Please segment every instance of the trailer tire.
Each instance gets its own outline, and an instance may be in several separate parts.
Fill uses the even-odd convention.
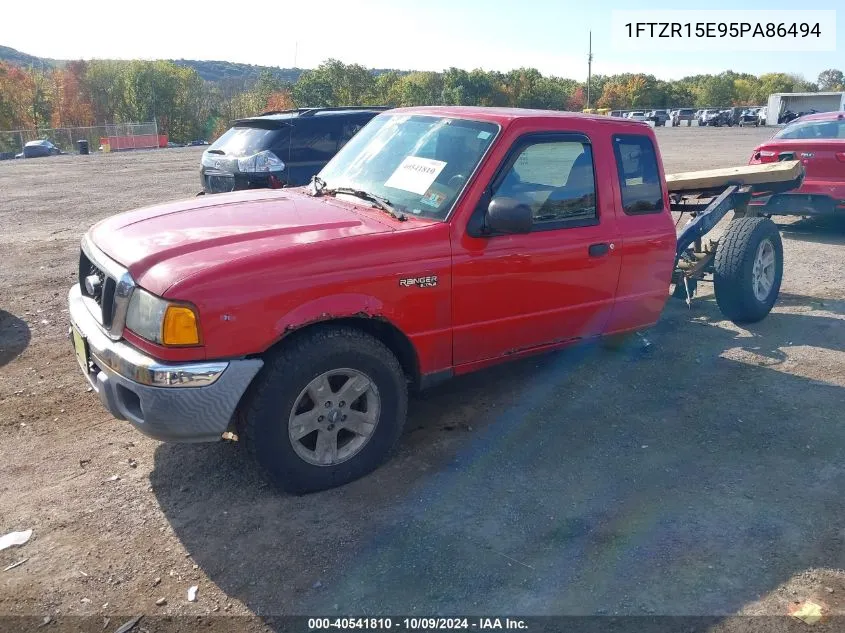
[[[371,335],[349,326],[325,326],[299,336],[269,355],[239,412],[241,429],[245,445],[259,467],[274,485],[289,493],[302,494],[339,486],[364,476],[382,464],[395,449],[405,424],[407,408],[407,382],[400,363],[388,347]],[[347,430],[347,413],[356,431]]]
[[[760,217],[733,218],[719,243],[714,262],[714,289],[718,307],[727,318],[737,323],[753,323],[761,320],[770,312],[778,297],[783,273],[783,250],[781,238],[777,227],[771,220]]]

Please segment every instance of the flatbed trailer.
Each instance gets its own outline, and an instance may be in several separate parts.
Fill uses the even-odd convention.
[[[672,174],[666,176],[672,212],[681,213],[678,224],[686,213],[691,218],[678,234],[672,295],[685,300],[689,306],[700,281],[712,281],[718,305],[725,316],[738,323],[758,322],[768,314],[778,297],[783,271],[783,248],[778,228],[769,218],[758,216],[755,206],[749,204],[753,195],[781,193],[800,187],[805,174],[800,161],[784,161],[777,163]],[[734,216],[720,237],[704,239],[731,210]]]

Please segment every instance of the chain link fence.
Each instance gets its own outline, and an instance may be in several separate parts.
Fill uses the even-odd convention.
[[[23,147],[27,142],[45,139],[50,141],[64,152],[69,153],[78,152],[78,140],[87,140],[91,151],[97,151],[101,144],[101,139],[109,139],[105,144],[111,152],[124,149],[158,148],[159,142],[157,122],[148,123],[129,123],[84,127],[76,127],[30,130],[0,131],[0,158],[13,158],[17,154],[23,152]]]

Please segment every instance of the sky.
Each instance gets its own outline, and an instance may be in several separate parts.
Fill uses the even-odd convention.
[[[102,0],[40,0],[36,20],[29,3],[4,0],[3,22],[20,28],[3,28],[0,43],[33,55],[61,59],[194,59],[223,60],[271,66],[312,68],[330,57],[371,67],[438,71],[450,67],[506,71],[518,67],[535,67],[545,74],[584,80],[587,74],[588,33],[592,30],[594,75],[627,72],[651,73],[662,79],[676,79],[687,75],[731,70],[756,74],[771,72],[797,73],[813,81],[824,68],[845,68],[845,14],[836,20],[837,52],[620,52],[613,44],[610,31],[612,9],[645,8],[622,0],[513,0],[379,0],[296,2],[260,2],[153,0],[129,4]],[[789,0],[748,0],[744,3],[710,0],[707,9],[837,9],[842,0],[812,0],[806,3]],[[656,1],[646,7],[651,10],[680,8],[677,2]]]

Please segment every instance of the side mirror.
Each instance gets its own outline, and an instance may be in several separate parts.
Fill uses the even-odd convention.
[[[512,198],[502,197],[494,197],[488,205],[486,220],[486,227],[489,232],[510,234],[527,233],[531,232],[533,221],[533,212],[528,205]]]

